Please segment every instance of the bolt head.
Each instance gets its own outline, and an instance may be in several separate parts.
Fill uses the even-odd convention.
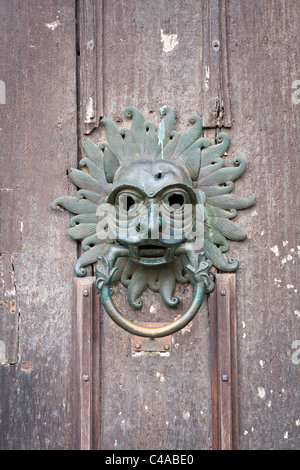
[[[167,344],[165,344],[164,347],[165,350],[169,350],[170,348],[171,347]]]
[[[222,296],[225,296],[226,295],[226,291],[224,290],[222,290],[221,293]]]
[[[88,290],[84,290],[83,292],[83,296],[87,297],[88,295],[89,297],[89,293]]]
[[[82,379],[84,383],[85,382],[88,382],[89,380],[89,376],[87,375],[83,375]]]
[[[140,349],[141,348],[141,344],[140,343],[136,343],[135,347],[136,349]]]
[[[222,381],[227,382],[228,380],[228,375],[224,374],[223,376],[222,374]]]

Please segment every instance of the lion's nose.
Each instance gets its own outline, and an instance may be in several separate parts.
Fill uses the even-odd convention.
[[[148,206],[147,204],[148,218],[148,232],[149,238],[159,238],[159,232],[162,226],[162,221],[160,216],[159,203],[155,201],[149,201]]]

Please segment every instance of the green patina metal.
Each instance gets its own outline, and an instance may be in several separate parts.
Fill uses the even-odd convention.
[[[86,141],[83,148],[87,156],[80,161],[80,166],[88,170],[71,169],[69,176],[71,180],[79,189],[76,197],[66,196],[55,199],[50,206],[54,209],[67,210],[75,215],[70,220],[69,235],[75,240],[80,240],[83,252],[75,264],[76,276],[85,276],[85,267],[95,263],[96,284],[103,304],[113,320],[129,332],[142,336],[155,337],[168,335],[184,327],[198,311],[205,295],[213,290],[214,286],[208,275],[212,265],[221,271],[232,272],[238,268],[238,260],[231,258],[227,259],[223,256],[229,249],[228,240],[243,241],[247,234],[231,220],[237,216],[237,210],[248,208],[255,202],[255,197],[243,198],[232,194],[235,180],[241,176],[247,166],[243,157],[235,157],[233,167],[226,166],[222,157],[229,147],[230,140],[226,133],[217,134],[215,145],[211,145],[209,140],[202,137],[202,118],[193,114],[189,119],[191,126],[181,135],[175,131],[175,113],[171,107],[165,105],[160,111],[163,118],[157,130],[153,122],[144,120],[142,113],[134,107],[127,107],[124,112],[125,117],[132,120],[131,128],[120,128],[110,119],[102,119],[108,140],[98,146],[90,140]],[[176,283],[192,283],[195,287],[193,299],[186,313],[170,324],[163,327],[149,328],[134,324],[121,314],[113,304],[110,293],[111,285],[119,281],[127,288],[129,304],[136,309],[142,306],[141,296],[147,288],[159,293],[168,306],[173,307],[180,301],[174,294]],[[176,231],[171,227],[166,237],[162,228],[165,222],[162,211],[169,209],[172,220],[181,217],[188,204],[194,209],[198,203],[203,205],[203,239],[200,247],[198,240],[187,239],[186,233]],[[97,217],[97,208],[103,204],[108,204],[117,209],[118,213],[126,215],[125,222],[121,218],[116,221],[116,239],[99,237],[98,224],[105,216]],[[190,222],[193,228],[197,219],[197,212],[193,209]],[[150,237],[156,231],[156,237]]]

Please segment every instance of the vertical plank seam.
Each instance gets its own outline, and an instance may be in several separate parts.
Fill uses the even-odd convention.
[[[76,61],[76,71],[75,75],[76,87],[76,120],[77,124],[76,129],[77,153],[77,166],[79,166],[79,162],[81,158],[81,142],[80,135],[81,115],[80,92],[81,88],[80,75],[80,68],[81,64],[80,55],[80,0],[75,0],[75,35],[76,43],[75,47]],[[81,247],[78,241],[76,244],[77,253],[76,251],[77,259],[81,256]]]

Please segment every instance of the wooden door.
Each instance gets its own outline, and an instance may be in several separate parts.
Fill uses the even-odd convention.
[[[299,222],[298,173],[297,161],[300,100],[297,93],[300,78],[298,45],[300,4],[297,0],[201,0],[150,0],[101,0],[5,1],[0,2],[1,22],[0,86],[1,182],[1,262],[2,288],[0,326],[1,428],[0,445],[1,449],[55,449],[96,448],[115,450],[172,449],[183,450],[233,447],[243,449],[299,449],[299,307],[298,303]],[[109,117],[122,126],[125,121],[123,113],[126,106],[137,106],[148,119],[160,124],[159,108],[166,103],[176,110],[176,126],[179,133],[186,129],[189,116],[196,112],[203,117],[204,135],[213,142],[217,133],[224,130],[231,138],[226,164],[241,154],[247,159],[248,169],[236,184],[235,191],[246,198],[254,193],[258,199],[254,207],[239,214],[238,222],[248,234],[248,239],[240,244],[232,241],[229,254],[240,260],[227,318],[222,318],[216,291],[209,303],[205,301],[195,319],[183,330],[173,335],[170,352],[161,354],[135,354],[131,336],[113,323],[101,307],[93,289],[93,270],[89,267],[87,279],[74,282],[74,265],[81,248],[66,235],[69,214],[51,212],[50,201],[63,194],[76,195],[76,189],[67,178],[70,167],[76,167],[83,155],[82,146],[87,137],[97,144],[106,139],[100,117]],[[137,321],[167,322],[175,315],[155,294],[146,291],[143,309],[132,317]],[[222,365],[227,355],[234,377],[230,376],[230,389],[222,389]],[[191,289],[186,286],[177,286],[182,302],[175,313],[180,313],[190,301]],[[124,287],[115,286],[115,301],[129,312]],[[232,280],[218,278],[232,289]],[[90,293],[82,301],[83,288]]]

